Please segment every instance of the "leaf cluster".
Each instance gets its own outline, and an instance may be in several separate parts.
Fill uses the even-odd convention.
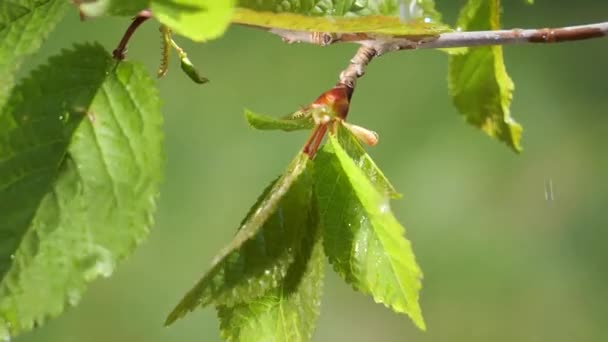
[[[168,324],[200,306],[214,305],[218,309],[223,337],[230,341],[245,341],[266,340],[272,337],[278,341],[306,341],[310,339],[319,310],[323,276],[324,254],[342,278],[356,290],[371,295],[376,302],[382,303],[397,312],[408,314],[421,329],[425,327],[418,301],[422,274],[415,260],[410,244],[404,237],[404,230],[390,210],[390,198],[399,196],[353,135],[338,121],[326,144],[312,161],[305,153],[299,153],[284,174],[267,188],[247,215],[232,242],[222,250],[201,280],[184,298],[167,319]]]

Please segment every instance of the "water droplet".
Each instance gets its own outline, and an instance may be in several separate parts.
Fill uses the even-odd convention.
[[[379,209],[382,214],[390,212],[390,204],[388,198],[385,198],[380,205]]]
[[[267,269],[267,271],[266,269],[264,273],[266,276],[270,276],[271,272],[271,271]]]
[[[83,271],[84,277],[91,280],[96,278],[97,276],[108,277],[110,276],[114,268],[114,261],[112,255],[110,251],[100,246],[96,246],[89,254],[80,260],[80,266]]]
[[[63,120],[63,115],[61,115],[60,117],[59,115],[59,120]]]
[[[553,201],[555,197],[554,196],[554,190],[553,183],[552,179],[547,179],[549,180],[545,180],[545,200],[548,201]]]
[[[425,23],[430,23],[432,22],[432,18],[429,17],[425,17],[424,20]]]
[[[68,290],[67,297],[68,303],[72,306],[76,306],[79,302],[81,298],[81,295],[79,291],[77,290],[70,290],[69,292]]]

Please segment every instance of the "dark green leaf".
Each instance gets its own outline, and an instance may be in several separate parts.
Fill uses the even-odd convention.
[[[167,319],[167,325],[198,307],[213,303],[231,306],[240,301],[246,301],[260,296],[281,282],[299,250],[301,241],[309,226],[310,206],[313,185],[309,157],[300,153],[292,162],[285,174],[272,184],[259,199],[246,217],[232,242],[217,255],[210,269],[199,282],[182,300]]]
[[[292,116],[284,118],[275,118],[270,116],[258,114],[248,110],[245,110],[245,116],[247,121],[251,127],[262,130],[274,130],[293,131],[298,130],[311,129],[315,126],[311,116]]]
[[[312,204],[298,209],[309,212],[307,217],[301,217],[307,225],[307,229],[300,243],[295,261],[291,264],[284,277],[270,289],[261,296],[230,306],[222,305],[218,306],[218,313],[221,322],[220,326],[222,337],[229,341],[252,341],[301,342],[310,341],[319,312],[324,272],[325,258],[318,228],[318,212],[316,206]]]
[[[62,17],[69,4],[66,0],[33,1],[29,0],[1,0],[0,5],[0,109],[3,106],[14,84],[14,75],[23,61],[24,57],[35,52]]]
[[[514,85],[507,73],[503,58],[502,47],[498,46],[469,48],[466,53],[449,56],[449,91],[455,105],[468,122],[478,127],[490,136],[496,138],[505,143],[515,151],[520,152],[522,148],[520,143],[522,131],[522,127],[511,117],[510,107]],[[500,28],[500,5],[498,0],[487,1],[483,0],[470,0],[462,10],[460,16],[458,25],[463,31],[480,30],[495,30]]]
[[[206,78],[207,77],[202,76],[187,57],[184,57],[180,58],[180,64],[182,71],[184,71],[192,81],[198,84],[204,84],[210,81]]]
[[[380,302],[400,313],[407,313],[417,326],[424,330],[425,326],[418,302],[422,274],[417,264],[409,241],[404,238],[404,229],[391,212],[388,194],[378,190],[378,180],[364,168],[360,168],[341,146],[338,137],[330,135],[329,142],[317,155],[315,159],[318,198],[325,252],[337,273],[356,289],[373,297],[376,302]]]
[[[50,59],[49,65],[40,68],[14,90],[0,116],[0,232],[0,337],[8,337],[41,324],[46,318],[60,314],[67,304],[76,305],[88,282],[100,276],[109,277],[118,261],[126,257],[146,235],[151,224],[160,182],[163,161],[160,105],[154,82],[148,77],[144,67],[122,62],[115,71],[113,60],[102,47],[86,45]]]

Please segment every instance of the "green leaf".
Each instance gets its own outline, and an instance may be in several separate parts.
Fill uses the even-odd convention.
[[[357,138],[346,129],[343,125],[339,125],[336,136],[341,147],[346,151],[349,156],[364,173],[373,184],[378,192],[387,196],[393,199],[397,199],[403,197],[396,190],[390,182],[367,153]]]
[[[210,269],[193,289],[189,291],[169,316],[165,323],[169,324],[200,306],[205,306],[213,303],[231,306],[240,301],[244,301],[261,296],[269,289],[276,286],[283,278],[298,252],[301,241],[308,228],[312,193],[311,163],[306,155],[300,153],[292,162],[285,174],[267,188],[241,224],[240,228],[230,244],[221,251],[214,260]]]
[[[439,13],[434,9],[434,0],[382,0],[372,1],[336,0],[311,1],[305,0],[287,0],[283,1],[267,0],[240,0],[233,19],[235,23],[280,29],[332,33],[372,33],[390,35],[433,36],[443,32],[450,31],[448,27],[442,24]]]
[[[288,269],[285,277],[270,289],[262,296],[230,306],[222,305],[218,306],[218,314],[221,323],[220,328],[222,337],[228,341],[255,342],[259,341],[298,342],[310,341],[320,309],[325,259],[318,227],[318,211],[313,202],[312,205],[301,207],[299,211],[309,211],[308,219],[304,220],[308,228],[300,242],[301,246],[295,260]]]
[[[0,117],[0,235],[0,337],[8,337],[30,329],[44,322],[46,318],[58,315],[69,305],[75,305],[83,293],[87,283],[100,276],[109,277],[118,261],[125,258],[146,235],[151,224],[160,182],[163,159],[160,105],[154,81],[149,78],[143,66],[123,62],[114,70],[114,60],[100,45],[85,45],[55,57],[15,88]]]
[[[510,108],[514,85],[507,73],[503,58],[502,47],[498,46],[469,48],[466,54],[450,55],[449,60],[449,91],[455,105],[469,123],[479,128],[487,134],[505,143],[516,152],[522,152],[521,142],[522,127],[511,117]],[[500,5],[498,0],[487,1],[477,0],[470,0],[462,10],[460,16],[458,25],[463,31],[480,30],[495,30],[500,28],[499,16],[500,12]]]
[[[150,4],[150,8],[153,14],[161,23],[166,25],[174,32],[187,37],[195,41],[203,41],[213,39],[221,36],[229,25],[233,13],[235,0],[152,0]]]
[[[274,130],[293,131],[298,130],[311,129],[315,126],[311,116],[303,115],[304,116],[294,115],[284,118],[277,118],[265,115],[255,113],[249,110],[245,110],[245,116],[247,121],[251,127],[261,130]]]
[[[260,12],[243,8],[239,8],[235,10],[232,22],[240,24],[264,27],[274,29],[332,33],[372,33],[395,36],[414,36],[418,38],[437,35],[451,30],[443,24],[432,22],[427,22],[422,18],[405,22],[395,16],[373,15],[357,17],[318,17],[292,13]]]
[[[35,52],[62,17],[69,4],[66,0],[33,1],[29,0],[1,0],[0,5],[0,109],[5,102],[14,84],[14,75],[25,57]]]
[[[210,81],[209,80],[209,79],[201,75],[187,56],[180,56],[180,66],[183,72],[194,82],[198,84],[204,84]]]
[[[382,303],[399,313],[407,313],[419,328],[426,329],[418,302],[422,273],[416,262],[410,243],[404,236],[404,229],[396,219],[390,209],[388,194],[378,191],[378,179],[364,169],[360,168],[342,147],[339,138],[332,134],[329,138],[329,142],[315,157],[316,184],[325,251],[336,272],[357,290],[372,296],[376,302]]]
[[[94,1],[88,1],[82,2],[79,6],[80,11],[87,17],[95,17],[103,15],[126,16],[134,16],[139,12],[145,9],[149,6],[150,0],[98,0]]]
[[[328,16],[332,17],[349,16],[362,16],[377,15],[396,16],[401,14],[406,11],[409,17],[430,17],[439,21],[439,13],[434,9],[434,0],[384,0],[366,1],[344,0],[323,0],[319,1],[301,0],[285,0],[281,1],[271,0],[238,0],[238,7],[246,8],[257,11],[263,11],[279,13],[285,12],[301,14],[312,16]]]

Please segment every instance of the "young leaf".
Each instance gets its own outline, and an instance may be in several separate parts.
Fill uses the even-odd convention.
[[[355,163],[366,175],[375,187],[377,191],[393,199],[401,198],[402,195],[396,191],[396,190],[390,182],[367,153],[357,138],[352,134],[342,125],[338,125],[338,128],[336,136],[341,147],[346,151],[349,156]]]
[[[210,269],[192,290],[190,290],[168,317],[166,323],[169,324],[200,306],[205,306],[212,303],[231,306],[240,301],[246,301],[260,296],[281,282],[300,249],[301,240],[308,229],[312,191],[311,163],[306,155],[300,153],[292,162],[285,174],[273,183],[262,195],[251,209],[231,243],[220,252],[213,262]]]
[[[59,315],[67,304],[76,305],[87,283],[100,276],[109,277],[119,260],[124,259],[146,235],[151,224],[160,182],[163,157],[160,106],[157,92],[144,67],[123,62],[114,70],[115,60],[100,46],[85,45],[64,52],[36,71],[14,90],[0,116],[0,229],[3,238],[0,247],[0,336],[5,338],[30,329],[42,323],[46,318]]]
[[[183,72],[194,82],[198,84],[204,84],[210,81],[209,80],[209,79],[201,75],[187,56],[180,56],[180,66]]]
[[[318,227],[318,212],[316,206],[314,205],[301,207],[300,211],[308,211],[308,219],[304,218],[308,228],[300,242],[301,246],[295,260],[288,269],[285,277],[276,284],[262,296],[230,306],[222,305],[218,306],[218,314],[221,323],[220,327],[222,337],[228,341],[252,341],[301,342],[310,341],[320,309],[325,260]]]
[[[168,26],[172,31],[187,37],[195,41],[203,41],[217,38],[223,34],[230,22],[233,12],[235,0],[151,0],[150,7],[154,16],[163,24]]]
[[[330,135],[329,142],[317,155],[315,159],[317,184],[317,191],[325,251],[336,272],[356,289],[373,297],[376,302],[382,303],[400,313],[407,313],[419,328],[426,329],[418,302],[422,273],[416,262],[410,243],[403,237],[404,229],[390,211],[388,194],[378,191],[377,180],[368,174],[366,169],[361,169],[343,148],[335,135]]]
[[[245,116],[247,121],[251,127],[261,130],[276,130],[291,131],[308,129],[312,129],[315,125],[311,116],[277,118],[265,115],[257,114],[249,110],[245,110]]]
[[[33,1],[29,0],[5,0],[0,2],[0,109],[6,100],[14,83],[14,74],[21,64],[24,57],[35,52],[62,17],[69,4],[64,0]]]
[[[490,136],[500,140],[517,152],[521,152],[521,141],[522,128],[511,116],[509,107],[511,103],[514,85],[507,73],[503,58],[502,47],[498,46],[469,48],[466,53],[449,56],[449,91],[455,105],[468,122],[478,127]],[[500,28],[500,2],[496,0],[469,0],[461,12],[458,25],[463,30],[495,30]]]

